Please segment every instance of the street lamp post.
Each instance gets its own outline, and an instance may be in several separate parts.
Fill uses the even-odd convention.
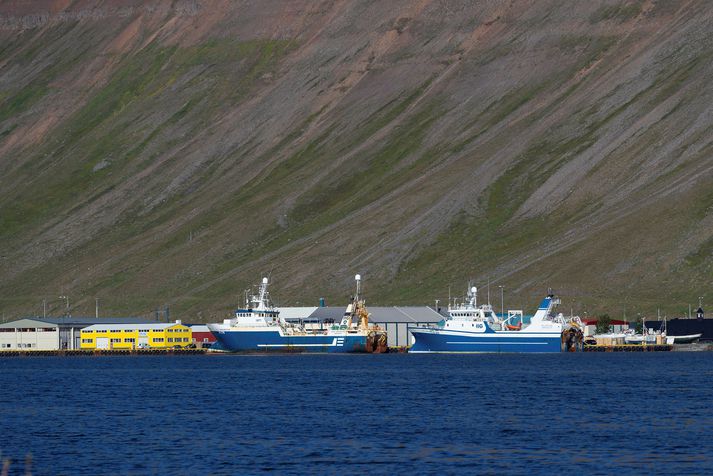
[[[58,341],[60,348],[71,348],[70,346],[72,342],[73,338],[73,333],[74,332],[70,331],[71,336],[69,338],[69,342],[62,342],[62,330],[61,324],[58,330],[58,337],[59,341]],[[66,306],[64,316],[65,318],[69,318],[69,299],[68,295],[59,296],[59,299],[65,299]]]
[[[69,317],[69,308],[70,310],[69,303],[69,297],[66,295],[62,295],[64,296],[59,296],[60,299],[65,299],[66,303],[66,307],[65,314],[66,317]]]

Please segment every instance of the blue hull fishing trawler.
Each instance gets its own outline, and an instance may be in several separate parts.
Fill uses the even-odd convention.
[[[209,328],[223,349],[233,352],[297,352],[320,353],[351,353],[360,352],[377,353],[386,351],[386,333],[377,326],[369,324],[367,311],[364,302],[359,296],[361,279],[360,275],[356,275],[357,293],[347,308],[342,321],[338,324],[329,323],[315,328],[306,328],[302,325],[287,322],[279,316],[279,311],[275,309],[270,300],[268,289],[268,278],[263,278],[257,294],[246,298],[246,307],[236,310],[234,318],[224,320],[223,323],[207,324]]]
[[[553,309],[560,301],[550,293],[543,300],[529,324],[523,325],[521,320],[517,326],[510,322],[511,317],[503,320],[498,317],[489,304],[477,306],[477,288],[470,287],[467,302],[458,306],[449,306],[447,319],[436,327],[421,327],[409,328],[416,341],[408,352],[419,353],[496,353],[500,352],[517,353],[548,353],[567,351],[578,351],[582,349],[583,334],[581,321],[577,318],[566,318],[561,314],[554,315]]]

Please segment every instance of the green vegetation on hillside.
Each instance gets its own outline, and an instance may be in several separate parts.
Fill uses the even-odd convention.
[[[527,305],[550,286],[563,293],[576,313],[644,314],[660,307],[676,313],[691,296],[710,296],[713,244],[710,160],[713,150],[709,109],[712,13],[704,4],[605,0],[521,5],[465,3],[450,14],[434,3],[407,7],[395,17],[387,4],[326,4],[316,8],[265,2],[202,9],[190,17],[162,9],[92,11],[86,4],[79,16],[50,13],[51,20],[35,28],[7,21],[0,37],[0,310],[20,314],[48,297],[69,294],[79,310],[90,313],[96,296],[110,313],[140,313],[169,303],[177,316],[198,320],[219,315],[234,303],[241,288],[272,271],[281,303],[314,302],[317,295],[340,301],[348,294],[353,273],[364,273],[373,304],[424,304],[471,279],[506,286],[512,300]],[[22,15],[41,7],[24,3]]]

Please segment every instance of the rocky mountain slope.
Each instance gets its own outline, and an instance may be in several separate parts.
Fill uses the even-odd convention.
[[[636,315],[680,311],[700,296],[713,296],[713,9],[707,1],[386,1],[262,1],[11,0],[0,2],[0,307],[6,317],[41,312],[44,298],[55,314],[64,306],[56,296],[69,295],[74,314],[91,314],[97,297],[104,314],[144,314],[168,303],[172,316],[196,321],[224,315],[238,302],[243,289],[270,272],[280,305],[313,305],[321,295],[334,305],[346,302],[355,272],[362,273],[371,304],[426,304],[461,291],[470,277],[483,289],[489,278],[494,303],[499,284],[505,286],[506,307],[529,306],[552,286],[576,312]]]

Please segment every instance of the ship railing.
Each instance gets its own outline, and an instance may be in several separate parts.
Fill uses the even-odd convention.
[[[508,316],[505,320],[501,321],[501,326],[504,331],[507,325],[516,325],[512,323],[515,318],[518,318],[520,323],[523,323],[523,311],[519,310],[514,311],[510,310],[508,312]]]

